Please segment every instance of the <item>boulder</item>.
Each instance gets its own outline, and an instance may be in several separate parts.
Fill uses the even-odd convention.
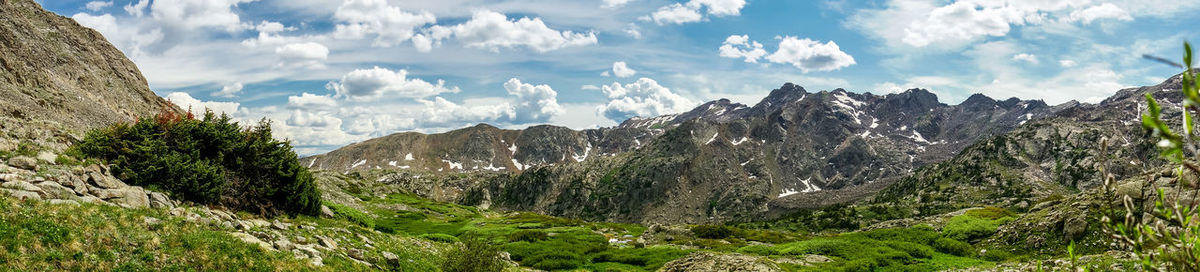
[[[338,245],[336,241],[328,237],[320,235],[319,235],[314,236],[318,239],[319,244],[330,249],[337,249]]]
[[[41,188],[32,184],[28,182],[22,181],[13,181],[0,184],[0,188],[4,188],[16,190],[27,191],[32,192],[39,193],[43,190]]]
[[[88,175],[88,182],[95,185],[97,187],[105,189],[120,189],[128,186],[123,182],[111,176],[102,173],[96,172],[89,172]]]
[[[393,253],[387,251],[383,251],[381,254],[385,262],[393,266],[398,266],[400,263],[399,256]]]
[[[0,174],[0,182],[25,181],[24,180],[24,178],[17,174],[13,173],[2,173],[4,174]]]
[[[657,271],[664,272],[709,271],[714,272],[755,272],[762,271],[767,272],[782,271],[779,266],[772,262],[763,258],[740,254],[723,254],[708,252],[695,252],[684,257],[667,263]]]
[[[157,209],[171,209],[176,208],[174,204],[165,194],[158,192],[150,192],[147,194],[150,202],[150,206]]]
[[[37,154],[36,158],[41,161],[45,162],[49,164],[55,164],[58,157],[58,155],[51,152],[43,151]]]
[[[89,203],[96,204],[105,203],[100,199],[94,196],[89,195],[85,195],[85,196],[80,197],[79,201],[83,203]]]
[[[347,250],[347,255],[352,258],[355,259],[360,260],[364,260],[365,256],[364,255],[364,251],[360,249],[355,248],[351,248]]]
[[[320,211],[322,215],[328,218],[331,218],[335,216],[335,215],[331,209],[328,206],[322,205]]]
[[[75,191],[65,187],[55,182],[47,181],[36,184],[42,191],[43,198],[48,199],[57,199],[72,200],[77,198]]]
[[[81,204],[77,201],[73,200],[59,199],[50,199],[48,202],[53,205],[63,205],[80,206]]]
[[[145,191],[140,187],[132,186],[118,189],[101,189],[94,192],[97,197],[111,203],[130,208],[146,208],[150,207],[150,201]]]
[[[0,190],[7,193],[14,198],[21,200],[41,200],[41,199],[38,193],[26,191],[8,189],[6,188],[0,188]]]
[[[274,251],[275,249],[269,244],[263,241],[256,237],[246,233],[238,232],[231,232],[230,235],[244,242],[257,245],[261,248],[267,251]]]
[[[7,163],[12,166],[18,168],[33,171],[37,169],[38,163],[36,159],[24,156],[17,156],[19,157],[14,157],[8,160]]]
[[[288,251],[289,251],[296,248],[294,244],[289,241],[282,239],[281,240],[277,240],[272,243],[275,248],[279,250]]]

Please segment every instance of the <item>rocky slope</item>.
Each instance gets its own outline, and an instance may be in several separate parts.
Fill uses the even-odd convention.
[[[0,110],[0,115],[24,121],[50,121],[81,130],[105,126],[115,122],[130,121],[142,116],[148,116],[173,107],[152,92],[137,67],[98,32],[80,25],[73,20],[44,10],[34,0],[2,0],[0,4]]]
[[[504,209],[544,211],[551,214],[599,220],[633,221],[702,222],[756,218],[774,206],[789,208],[819,206],[859,199],[924,165],[944,160],[978,139],[1003,133],[1024,123],[1053,113],[1055,109],[1039,101],[995,100],[979,94],[958,105],[941,104],[933,93],[919,89],[884,96],[853,93],[841,89],[811,93],[798,85],[786,84],[752,107],[723,100],[712,101],[685,113],[627,120],[617,127],[580,131],[550,126],[538,126],[520,130],[505,130],[484,125],[438,134],[401,133],[367,141],[301,160],[314,168],[344,171],[374,169],[408,169],[427,177],[447,173],[512,172],[490,180],[461,196],[466,203],[494,203]]]

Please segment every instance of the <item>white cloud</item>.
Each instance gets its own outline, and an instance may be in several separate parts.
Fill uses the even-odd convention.
[[[323,68],[323,61],[327,59],[330,52],[328,48],[320,43],[310,42],[292,43],[276,48],[275,53],[281,57],[283,64],[292,65],[298,65],[319,68]]]
[[[1086,9],[1072,11],[1067,19],[1070,21],[1079,21],[1085,24],[1091,24],[1093,21],[1101,19],[1112,19],[1124,21],[1132,21],[1133,17],[1125,10],[1111,3],[1104,3],[1099,5],[1086,8]]]
[[[443,80],[438,80],[436,85],[417,78],[407,79],[408,71],[403,69],[394,72],[388,69],[377,67],[370,69],[361,69],[355,70],[341,77],[339,81],[329,82],[326,87],[330,90],[335,91],[339,97],[355,100],[366,100],[380,98],[386,96],[392,96],[408,98],[422,98],[444,93],[456,93],[460,91],[457,87],[447,88]]]
[[[640,31],[640,27],[636,24],[632,23],[629,23],[625,29],[623,30],[625,34],[626,34],[636,39],[641,39],[642,35]]]
[[[221,90],[217,92],[212,93],[211,96],[228,98],[232,98],[237,96],[242,90],[245,86],[240,82],[237,82],[223,86]]]
[[[744,58],[744,61],[748,63],[757,63],[758,60],[767,54],[762,44],[756,41],[751,41],[747,35],[730,35],[723,43],[719,50],[719,56],[727,58]]]
[[[194,98],[187,93],[181,92],[172,92],[167,95],[166,99],[183,109],[196,113],[201,113],[210,110],[218,114],[224,113],[229,114],[237,113],[240,104],[235,102],[222,102],[202,101]]]
[[[336,108],[338,106],[338,102],[332,97],[328,95],[316,95],[305,92],[298,96],[289,96],[287,105],[291,108],[300,109],[307,109],[312,110],[316,109],[321,110],[328,110]]]
[[[695,105],[693,101],[673,92],[669,89],[658,84],[655,80],[647,78],[641,78],[635,82],[624,85],[615,82],[610,85],[602,86],[602,91],[610,101],[606,104],[598,107],[599,111],[606,117],[615,121],[620,122],[635,116],[648,117],[680,112],[688,110]]]
[[[839,46],[833,41],[823,43],[805,38],[801,39],[794,37],[776,37],[780,40],[777,50],[769,55],[759,42],[750,40],[749,35],[730,35],[723,43],[719,50],[719,56],[727,58],[743,58],[746,63],[757,63],[759,59],[764,57],[768,61],[772,63],[789,64],[806,73],[813,71],[834,71],[855,64],[854,58],[841,50]]]
[[[780,42],[778,50],[765,58],[774,63],[783,63],[790,64],[800,69],[804,72],[817,71],[832,71],[855,64],[855,59],[841,50],[835,42],[831,41],[823,44],[819,42],[808,39],[800,39],[788,36],[783,38]]]
[[[633,0],[603,0],[602,3],[603,1],[602,7],[605,8],[615,8],[623,6],[628,3],[632,1]]]
[[[1074,67],[1078,64],[1075,61],[1071,60],[1060,60],[1059,63],[1061,67],[1068,68]]]
[[[602,89],[598,86],[594,85],[587,84],[589,85],[582,85],[580,89],[583,90],[600,90]]]
[[[740,15],[740,11],[746,4],[746,0],[693,0],[688,3],[688,7],[693,7],[697,9],[702,6],[707,7],[707,12],[709,15],[720,16],[735,16]]]
[[[1128,21],[1139,15],[1122,6],[1142,6],[1134,1],[1123,1],[1093,5],[1091,0],[1020,0],[998,1],[973,0],[941,1],[913,1],[889,0],[882,9],[861,9],[849,18],[845,24],[887,42],[889,46],[893,44],[902,44],[917,48],[931,46],[944,49],[964,47],[988,37],[1005,37],[1016,27],[1054,24],[1058,22],[1091,24],[1094,20],[1109,19]],[[1151,15],[1150,11],[1142,11],[1142,14]]]
[[[131,2],[130,4],[125,6],[124,9],[127,13],[136,17],[140,17],[144,15],[144,11],[149,4],[151,0],[139,0],[136,4]]]
[[[727,16],[735,16],[740,15],[740,11],[746,4],[745,0],[691,0],[685,4],[675,3],[661,7],[650,15],[641,20],[651,20],[660,25],[669,24],[681,24],[702,21],[704,18],[701,12],[703,8],[708,15],[720,17]]]
[[[552,117],[563,113],[563,109],[557,102],[557,93],[549,85],[535,85],[523,83],[517,78],[512,78],[503,85],[508,93],[516,98],[517,102],[515,106],[515,116],[514,123],[523,123],[546,122]]]
[[[94,12],[97,12],[106,8],[113,6],[114,3],[111,1],[91,1],[86,4],[85,7],[87,9]]]
[[[619,78],[624,78],[634,76],[637,72],[637,71],[628,67],[626,63],[622,61],[618,61],[613,63],[612,69],[613,75]]]
[[[252,2],[256,0],[158,0],[152,2],[150,7],[151,15],[155,20],[169,27],[175,27],[185,30],[191,30],[203,28],[217,28],[232,32],[249,28],[241,23],[240,16],[231,9],[239,4]]]
[[[1026,16],[1016,10],[1003,7],[981,7],[974,3],[966,1],[960,1],[930,11],[928,17],[924,20],[912,22],[906,29],[903,42],[916,47],[922,47],[932,43],[970,41],[985,36],[1004,36],[1010,31],[1010,23],[1023,24]]]
[[[560,31],[549,28],[540,18],[523,17],[515,20],[509,20],[506,15],[492,11],[480,11],[474,13],[470,20],[461,24],[450,26],[436,26],[429,28],[430,36],[435,42],[452,36],[468,47],[479,48],[497,52],[503,48],[526,47],[537,52],[544,52],[556,50],[568,47],[592,45],[598,42],[595,32],[579,33],[571,31]]]
[[[650,18],[656,23],[660,25],[669,24],[680,24],[700,21],[703,17],[700,11],[678,3],[675,3],[670,5],[661,7],[650,15]]]
[[[343,39],[361,39],[371,34],[376,35],[373,46],[384,47],[392,47],[408,41],[413,38],[419,28],[436,23],[436,16],[429,12],[414,13],[405,11],[397,7],[389,5],[386,0],[346,0],[335,12],[333,18],[340,23],[335,26],[333,37]]]
[[[1012,56],[1012,60],[1017,61],[1023,61],[1035,65],[1039,63],[1039,61],[1036,55],[1031,54],[1027,53],[1021,53]]]

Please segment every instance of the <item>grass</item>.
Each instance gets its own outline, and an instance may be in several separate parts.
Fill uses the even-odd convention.
[[[290,270],[313,270],[308,265],[293,258],[290,253],[266,252],[259,248],[236,239],[224,232],[173,219],[158,210],[144,209],[130,210],[108,206],[87,204],[79,206],[51,205],[40,202],[19,202],[7,197],[0,197],[0,210],[6,210],[0,216],[0,253],[0,265],[15,270],[116,270],[133,271],[154,270],[177,271],[213,270],[273,271],[277,269]],[[153,231],[142,223],[145,216],[167,219]]]

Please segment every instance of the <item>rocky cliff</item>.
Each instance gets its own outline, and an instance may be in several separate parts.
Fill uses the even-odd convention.
[[[9,117],[5,123],[18,122],[56,123],[73,132],[105,126],[116,122],[131,121],[143,116],[150,116],[163,110],[175,108],[152,92],[137,67],[98,32],[80,25],[73,20],[44,10],[34,0],[0,0],[0,117]]]

